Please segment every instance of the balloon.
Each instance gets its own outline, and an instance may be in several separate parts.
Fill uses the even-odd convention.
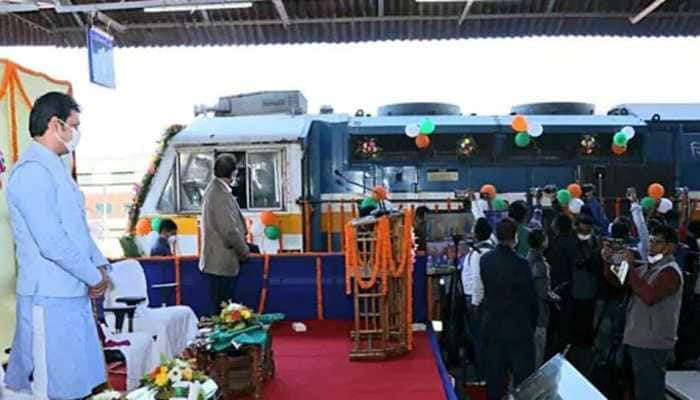
[[[151,221],[151,230],[157,232],[159,232],[160,231],[161,219],[157,217],[154,217]]]
[[[611,148],[612,152],[616,155],[618,155],[618,156],[623,154],[626,152],[627,148],[626,146],[618,146],[614,144],[613,144]]]
[[[481,187],[480,192],[481,193],[488,193],[493,200],[496,197],[497,191],[495,186],[491,184],[486,184]]]
[[[641,201],[641,205],[644,210],[648,211],[652,209],[656,206],[656,201],[657,200],[652,197],[644,197]]]
[[[523,132],[521,132],[515,135],[515,143],[517,147],[523,148],[528,146],[530,142],[530,137],[527,133]]]
[[[568,206],[570,211],[574,214],[580,214],[584,203],[580,198],[572,198]]]
[[[417,137],[420,133],[420,125],[418,124],[407,124],[405,128],[405,133],[409,138],[413,138]]]
[[[614,145],[622,147],[624,147],[627,145],[628,139],[624,132],[618,131],[613,137],[613,141]]]
[[[540,137],[543,133],[543,126],[539,123],[535,122],[531,122],[533,123],[528,124],[528,132],[529,136],[534,137]]]
[[[374,198],[370,197],[365,197],[361,203],[360,208],[364,209],[365,208],[373,208],[377,206],[377,202]]]
[[[557,193],[556,197],[559,203],[559,204],[564,206],[568,205],[572,198],[572,194],[566,189],[562,189],[557,192]]]
[[[496,197],[492,202],[492,206],[495,211],[504,211],[507,209],[507,205],[504,199],[500,197]]]
[[[659,203],[659,206],[657,207],[657,211],[662,214],[665,214],[673,209],[673,204],[671,200],[667,198],[662,198]]]
[[[255,221],[254,221],[251,227],[250,231],[253,237],[258,237],[264,234],[264,226],[261,222]]]
[[[277,217],[276,216],[273,212],[269,211],[265,211],[261,213],[260,218],[261,223],[265,226],[270,226],[277,225],[278,221]]]
[[[372,196],[376,201],[380,201],[388,199],[387,198],[387,191],[385,187],[377,185],[373,188],[372,192]]]
[[[415,139],[416,146],[420,149],[424,149],[430,146],[430,140],[428,136],[423,134],[419,134]]]
[[[649,196],[657,200],[661,199],[664,196],[665,192],[664,186],[658,183],[653,183],[648,187],[648,191],[647,192]]]
[[[280,236],[281,232],[279,227],[275,225],[270,225],[265,228],[264,233],[266,238],[272,240],[277,240]]]
[[[528,123],[524,116],[518,115],[513,118],[511,125],[512,129],[516,131],[517,132],[526,132],[528,129]]]
[[[430,135],[435,131],[436,127],[435,122],[428,118],[424,118],[420,123],[420,133],[426,135]]]
[[[136,231],[139,236],[144,236],[148,234],[152,230],[151,223],[149,220],[144,218],[139,220],[136,226]]]
[[[582,189],[580,185],[576,183],[571,183],[573,184],[568,185],[567,190],[572,194],[570,195],[574,198],[580,198],[582,195]]]
[[[630,140],[634,138],[636,133],[634,128],[630,126],[626,126],[622,128],[620,132],[622,132],[628,140]]]

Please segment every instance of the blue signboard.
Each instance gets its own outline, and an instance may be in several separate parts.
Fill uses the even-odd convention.
[[[115,88],[114,62],[113,59],[113,37],[110,35],[92,26],[87,32],[87,42],[89,61],[90,81],[99,85],[110,88]]]

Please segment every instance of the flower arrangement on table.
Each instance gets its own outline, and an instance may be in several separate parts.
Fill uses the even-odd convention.
[[[264,345],[267,340],[267,327],[273,323],[284,319],[284,314],[261,314],[253,312],[250,308],[238,303],[227,302],[223,304],[221,313],[217,316],[207,319],[202,319],[202,325],[213,328],[205,335],[205,340],[207,348],[217,352],[228,350],[232,346],[237,349],[243,345],[249,344],[256,345]]]
[[[194,362],[178,358],[170,360],[163,360],[160,365],[156,366],[153,371],[146,375],[141,381],[142,388],[134,392],[126,398],[131,399],[152,398],[162,400],[176,398],[186,398],[191,399],[204,400],[211,396],[216,390],[216,386],[212,387],[209,378],[200,371],[196,369]],[[190,393],[193,389],[197,393]],[[137,393],[141,390],[142,394]]]

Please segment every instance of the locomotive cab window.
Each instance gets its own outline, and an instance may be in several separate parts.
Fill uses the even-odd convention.
[[[264,151],[230,151],[198,153],[182,151],[178,156],[179,166],[179,178],[180,196],[178,209],[180,213],[189,213],[201,211],[204,193],[208,184],[214,177],[213,170],[215,158],[222,154],[231,154],[236,158],[237,167],[232,188],[232,193],[236,198],[240,208],[244,210],[277,209],[282,208],[281,165],[282,150]]]

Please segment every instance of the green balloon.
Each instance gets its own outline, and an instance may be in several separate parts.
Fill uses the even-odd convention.
[[[613,138],[613,143],[618,146],[622,147],[626,146],[629,139],[625,133],[620,131],[615,134]]]
[[[515,134],[515,142],[516,146],[523,148],[528,146],[530,142],[530,137],[527,133],[523,132],[522,132]]]
[[[572,198],[572,196],[568,189],[563,189],[558,191],[556,196],[558,201],[560,205],[568,205]]]
[[[641,205],[642,207],[645,211],[649,211],[653,209],[656,205],[656,201],[654,198],[650,197],[646,196],[648,197],[644,197],[641,201]]]
[[[271,240],[277,240],[280,236],[281,232],[279,227],[274,225],[270,225],[266,227],[265,227],[264,231],[265,237]]]
[[[377,206],[377,202],[374,198],[370,197],[365,197],[367,198],[364,198],[360,206],[360,208],[373,208]]]
[[[500,197],[496,197],[493,201],[492,203],[492,207],[493,207],[495,211],[504,211],[508,208],[504,199]]]
[[[435,131],[436,127],[435,122],[428,118],[426,118],[421,121],[420,126],[420,132],[421,134],[430,135]]]
[[[160,227],[161,223],[161,219],[157,217],[154,217],[151,221],[151,225],[152,231],[157,232],[159,232]]]

